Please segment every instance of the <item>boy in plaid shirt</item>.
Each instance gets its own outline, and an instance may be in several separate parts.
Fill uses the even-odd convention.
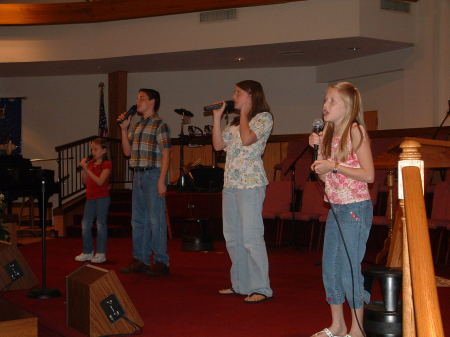
[[[169,166],[170,144],[170,131],[168,125],[159,117],[158,112],[160,104],[160,94],[154,89],[140,89],[137,98],[137,112],[143,118],[129,130],[131,116],[124,120],[125,114],[121,114],[118,119],[121,129],[122,147],[124,154],[130,158],[129,166],[134,171],[132,199],[132,225],[133,259],[127,267],[120,271],[124,273],[145,273],[149,276],[169,275],[169,258],[167,254],[167,226],[165,212],[165,201],[167,172]]]

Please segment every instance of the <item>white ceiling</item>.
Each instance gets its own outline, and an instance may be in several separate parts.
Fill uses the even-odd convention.
[[[215,49],[159,54],[130,56],[99,59],[58,61],[46,62],[0,63],[0,77],[37,76],[71,75],[78,74],[103,74],[117,71],[138,72],[182,71],[216,69],[257,68],[315,66],[411,47],[413,44],[361,37],[344,38],[295,42]],[[242,58],[242,61],[238,62],[236,58]]]

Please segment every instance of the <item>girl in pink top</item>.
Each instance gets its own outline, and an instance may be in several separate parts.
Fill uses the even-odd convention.
[[[323,281],[326,294],[326,299],[330,306],[332,319],[330,326],[313,335],[319,337],[346,336],[362,337],[363,308],[364,302],[369,303],[370,295],[364,288],[364,280],[361,270],[361,263],[365,253],[367,240],[372,222],[373,211],[367,184],[374,181],[374,169],[369,137],[360,122],[361,99],[359,91],[351,82],[340,82],[328,88],[323,105],[324,130],[320,134],[312,133],[309,138],[310,146],[319,145],[318,159],[310,167],[325,183],[325,199],[331,206],[326,225],[322,266]],[[344,319],[343,305],[346,299],[352,310],[352,322],[349,331]]]

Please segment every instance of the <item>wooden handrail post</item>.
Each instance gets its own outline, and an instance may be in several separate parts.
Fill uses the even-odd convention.
[[[412,290],[416,325],[418,336],[422,337],[444,337],[443,329],[436,286],[436,282],[429,236],[429,231],[425,209],[422,184],[419,168],[415,167],[405,167],[402,169],[403,177],[403,183],[405,195],[405,208],[407,240],[409,251]]]
[[[402,337],[415,337],[416,335],[414,312],[414,306],[412,293],[412,289],[410,267],[410,259],[408,242],[408,238],[406,229],[405,206],[404,200],[399,200],[399,207],[401,211],[401,215],[398,216],[401,218],[402,228],[403,229],[400,234],[402,235],[402,258],[401,262],[403,266],[402,271],[402,313],[403,317],[402,322]]]
[[[405,206],[403,174],[403,167],[408,165],[415,166],[422,170],[422,178],[423,176],[423,163],[418,149],[421,145],[417,141],[406,140],[399,145],[402,150],[402,152],[399,157],[398,168],[398,187],[399,207],[400,209],[398,215],[401,219],[401,234],[397,236],[402,238],[401,252],[397,249],[395,256],[401,256],[402,258],[401,262],[403,275],[402,283],[402,296],[403,302],[402,307],[403,311],[402,328],[404,337],[416,337],[416,324],[415,307],[413,299],[413,285],[411,273],[411,269],[410,250],[408,236]],[[398,241],[396,247],[400,247],[400,246]]]
[[[401,143],[400,147],[402,151],[398,165],[399,202],[401,206],[403,215],[402,219],[403,229],[403,336],[438,337],[444,337],[436,286],[427,219],[423,194],[424,187],[423,176],[424,163],[419,150],[421,143],[410,139]]]

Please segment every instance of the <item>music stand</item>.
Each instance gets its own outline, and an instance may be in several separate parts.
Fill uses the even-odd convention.
[[[42,233],[42,287],[33,289],[28,293],[28,297],[32,298],[45,299],[53,298],[61,296],[61,292],[57,289],[47,288],[46,283],[46,224],[45,217],[46,219],[45,196],[45,181],[44,176],[41,177],[42,191],[42,200],[41,209],[42,215],[41,219]]]

